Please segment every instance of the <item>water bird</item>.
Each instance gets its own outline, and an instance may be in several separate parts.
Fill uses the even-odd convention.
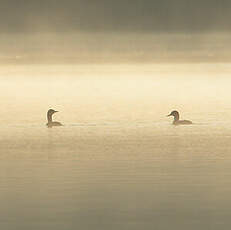
[[[173,111],[168,115],[166,116],[173,116],[174,118],[173,123],[171,124],[176,125],[188,125],[192,124],[192,121],[186,120],[180,120],[179,117],[179,112],[175,110]]]
[[[61,126],[63,125],[59,122],[53,121],[52,118],[53,114],[59,112],[52,109],[49,109],[47,113],[47,117],[48,123],[46,124],[48,128],[52,128],[54,126]]]

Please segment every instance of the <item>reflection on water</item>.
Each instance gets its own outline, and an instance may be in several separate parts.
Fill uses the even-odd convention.
[[[0,225],[1,229],[114,229],[228,229],[231,223],[229,216],[230,212],[231,172],[230,166],[231,136],[231,123],[229,118],[231,114],[229,81],[230,69],[229,64],[211,65],[207,64],[199,65],[156,65],[126,66],[32,66],[0,67],[0,94],[1,98],[0,117],[0,194]],[[195,125],[176,127],[171,125],[171,120],[165,116],[174,109],[181,111],[182,117],[193,121]],[[46,112],[49,107],[60,110],[54,117],[66,125],[62,127],[46,128]]]

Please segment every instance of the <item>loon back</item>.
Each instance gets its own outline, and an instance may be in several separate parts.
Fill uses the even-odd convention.
[[[54,126],[64,126],[59,122],[54,122],[56,121],[52,122],[54,121],[50,122],[49,122],[46,124],[48,128],[52,128]]]
[[[173,125],[188,125],[192,124],[192,121],[186,120],[179,120],[177,121],[173,121]]]

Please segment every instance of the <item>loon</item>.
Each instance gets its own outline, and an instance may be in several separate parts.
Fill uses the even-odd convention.
[[[48,128],[52,128],[54,126],[62,126],[62,124],[60,122],[52,121],[52,115],[57,112],[59,112],[52,109],[49,109],[47,113],[47,117],[48,123],[46,124]]]
[[[173,111],[168,115],[166,116],[173,116],[174,118],[174,120],[172,124],[175,125],[188,125],[192,124],[192,121],[186,120],[179,120],[179,112],[175,110]]]

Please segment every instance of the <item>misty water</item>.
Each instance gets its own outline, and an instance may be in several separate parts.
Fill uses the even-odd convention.
[[[29,229],[38,230],[43,229],[66,230],[78,229],[85,230],[119,229],[128,230],[152,229],[163,230],[228,229],[231,224],[230,216],[231,172],[231,94],[230,85],[231,65],[223,63],[217,64],[202,64],[104,65],[8,65],[0,67],[0,187],[0,229],[8,230]],[[182,118],[192,120],[195,124],[188,126],[171,126],[172,119],[165,116],[175,109],[179,111]],[[50,107],[60,111],[54,115],[54,120],[62,122],[65,126],[48,129],[46,125],[46,112]]]

